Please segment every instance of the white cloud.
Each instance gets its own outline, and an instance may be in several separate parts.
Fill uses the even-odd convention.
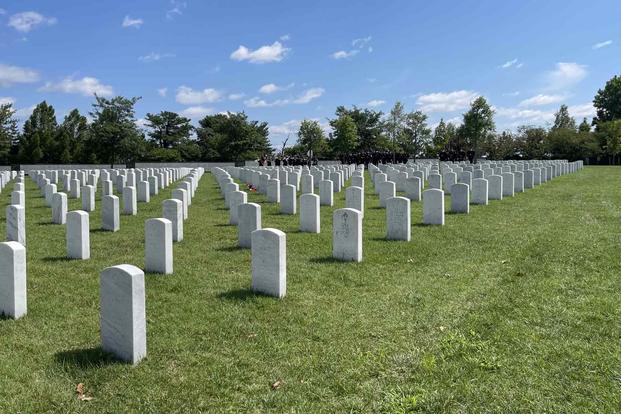
[[[73,79],[72,77],[68,77],[59,82],[47,82],[39,91],[52,92],[58,92],[74,94],[80,94],[84,96],[91,96],[94,94],[104,97],[113,95],[114,93],[112,86],[103,84],[96,78],[92,77],[84,77],[80,79]]]
[[[567,107],[570,115],[576,118],[593,117],[596,115],[596,111],[592,104],[593,103],[587,103],[583,104],[577,105]]]
[[[499,66],[501,67],[499,68],[506,69],[513,67],[518,69],[522,67],[523,67],[523,63],[518,61],[517,57],[516,59],[511,60],[506,62]]]
[[[302,94],[302,95],[293,101],[293,103],[300,104],[305,104],[313,100],[322,96],[325,91],[323,88],[312,88],[307,90]]]
[[[20,120],[24,120],[28,118],[32,113],[36,107],[36,105],[32,105],[32,106],[24,108],[17,109],[15,112],[15,117]]]
[[[296,84],[292,83],[283,86],[279,86],[273,83],[263,85],[259,90],[259,93],[265,94],[269,94],[284,90],[286,90],[291,88]]]
[[[375,107],[380,106],[385,104],[386,102],[385,100],[381,100],[376,99],[369,101],[366,105],[370,107]]]
[[[518,91],[513,91],[515,92],[511,92],[503,93],[503,96],[506,96],[515,97],[520,95],[520,92]]]
[[[285,136],[290,135],[294,136],[298,133],[300,125],[302,121],[300,120],[294,119],[278,124],[270,124],[269,129],[270,136]],[[326,122],[322,122],[318,119],[309,119],[312,121],[317,121],[322,129],[327,135],[331,130],[330,125]]]
[[[299,120],[291,120],[280,124],[273,124],[269,126],[269,131],[270,135],[287,135],[291,134],[292,135],[297,134],[301,121]]]
[[[280,40],[285,41],[286,41],[290,40],[290,36],[289,34],[285,34],[280,37]]]
[[[161,88],[157,89],[157,91],[158,95],[162,97],[166,97],[168,89],[169,88],[163,87],[165,88]]]
[[[420,106],[420,110],[430,113],[435,112],[448,112],[460,110],[468,108],[471,102],[479,96],[477,92],[465,90],[460,90],[447,93],[434,93],[418,96],[416,103]]]
[[[364,48],[371,40],[372,38],[372,36],[367,36],[367,37],[355,39],[352,42],[352,46],[356,47],[360,49]]]
[[[129,27],[139,28],[143,25],[144,21],[140,18],[136,18],[134,19],[127,15],[123,18],[122,27],[126,28]]]
[[[18,31],[26,33],[38,26],[45,25],[53,25],[57,23],[57,19],[53,17],[47,17],[39,13],[32,11],[28,11],[26,12],[18,13],[11,16],[9,20],[8,26],[12,27]]]
[[[296,98],[292,99],[280,99],[273,101],[269,102],[265,100],[258,97],[254,97],[244,101],[245,105],[252,108],[263,108],[270,107],[283,106],[291,104],[306,104],[319,97],[322,96],[325,91],[323,88],[310,88],[304,92]]]
[[[525,122],[538,123],[552,121],[554,118],[554,111],[545,111],[529,109],[513,108],[494,108],[498,116],[508,118],[512,120],[517,120],[519,124],[519,122]]]
[[[176,55],[169,53],[163,53],[163,54],[155,52],[152,52],[147,55],[141,56],[138,58],[140,61],[147,62],[159,61],[160,60],[166,58],[174,57]]]
[[[532,106],[540,106],[552,104],[561,102],[568,97],[564,95],[551,95],[539,94],[524,100],[520,102],[519,106],[525,107]]]
[[[144,118],[140,118],[136,120],[135,123],[137,127],[143,129],[147,127],[147,120]]]
[[[35,82],[39,80],[39,74],[34,70],[28,68],[9,65],[7,65],[0,63],[0,86],[9,86],[13,84],[20,83],[31,83]]]
[[[183,14],[183,10],[188,7],[187,6],[187,2],[183,1],[173,0],[170,1],[171,7],[171,9],[168,9],[166,13],[166,18],[168,19],[172,19],[176,16],[180,16]]]
[[[251,50],[241,44],[236,51],[231,53],[230,58],[239,61],[244,61],[246,60],[252,63],[263,63],[280,62],[290,50],[290,48],[285,48],[278,40],[271,45],[262,46],[255,50]]]
[[[15,103],[15,99],[11,97],[0,97],[0,105],[13,104]]]
[[[210,114],[214,112],[213,108],[206,107],[198,105],[200,106],[193,106],[186,108],[179,113],[183,116],[192,119],[198,119]]]
[[[556,64],[556,69],[549,71],[546,75],[546,79],[548,84],[547,89],[550,90],[561,90],[566,89],[574,85],[584,79],[588,74],[586,66],[571,62],[560,62]]]
[[[600,42],[593,45],[592,48],[595,49],[599,49],[610,45],[614,42],[612,40],[608,40],[606,41]]]
[[[367,37],[355,39],[352,42],[353,49],[349,50],[340,50],[335,52],[330,55],[334,60],[345,59],[350,58],[356,55],[362,50],[366,47],[368,52],[371,53],[373,52],[373,48],[369,44],[372,38],[371,36],[367,36]]]
[[[185,86],[180,86],[177,90],[176,97],[176,101],[182,104],[195,105],[205,103],[211,103],[220,100],[222,96],[220,92],[216,90],[211,88],[207,88],[202,90],[193,90],[192,88]]]
[[[235,101],[236,100],[242,99],[245,95],[244,93],[233,93],[228,95],[228,99],[231,100]]]
[[[359,53],[359,49],[352,49],[354,50],[346,51],[342,50],[335,52],[331,55],[332,58],[337,60],[339,59],[343,59],[352,57]]]

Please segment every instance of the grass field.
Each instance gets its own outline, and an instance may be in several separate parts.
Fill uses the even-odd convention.
[[[299,216],[283,216],[260,195],[249,194],[249,201],[262,203],[263,227],[274,227],[287,232],[287,295],[283,301],[250,293],[250,251],[236,248],[237,228],[228,225],[228,215],[212,174],[204,174],[185,223],[185,240],[174,246],[174,275],[147,274],[147,358],[135,367],[113,360],[99,349],[98,274],[107,266],[126,263],[144,267],[144,220],[161,215],[161,201],[170,197],[171,186],[147,204],[139,203],[139,216],[121,218],[121,231],[114,233],[100,232],[100,202],[91,216],[91,260],[82,261],[65,260],[65,226],[50,224],[51,213],[34,183],[27,178],[28,315],[19,321],[0,319],[0,413],[61,412],[233,412],[273,413],[356,412],[616,412],[621,408],[621,167],[588,167],[577,173],[559,178],[512,198],[472,207],[469,215],[447,215],[445,227],[421,227],[422,204],[412,203],[412,242],[385,242],[385,212],[379,206],[367,176],[363,263],[342,263],[331,260],[331,208],[321,206],[322,233],[318,235],[297,232]],[[78,401],[75,389],[80,382],[91,401]],[[2,212],[9,200],[11,184],[0,196]],[[335,208],[344,206],[344,191],[335,196]],[[0,234],[5,235],[4,213],[0,214]],[[80,200],[70,200],[70,209],[80,209]]]

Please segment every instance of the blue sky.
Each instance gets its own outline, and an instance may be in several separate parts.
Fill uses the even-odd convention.
[[[55,106],[59,120],[75,106],[85,114],[90,108],[93,93],[143,97],[136,107],[138,119],[150,112],[170,109],[196,120],[206,114],[224,111],[246,111],[252,119],[269,121],[272,142],[279,144],[289,133],[293,142],[301,119],[316,119],[325,125],[338,105],[370,107],[387,112],[397,99],[403,102],[408,110],[421,109],[427,113],[433,126],[441,117],[458,122],[472,99],[483,94],[495,108],[498,129],[510,129],[522,124],[546,125],[562,102],[567,104],[575,117],[592,116],[592,96],[612,75],[621,74],[621,2],[617,1],[356,1],[234,1],[164,0],[108,1],[82,0],[60,1],[0,1],[0,102],[13,102],[21,118],[27,117],[33,106],[44,99]]]

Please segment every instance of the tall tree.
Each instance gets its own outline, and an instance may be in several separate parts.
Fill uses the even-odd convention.
[[[602,149],[604,153],[608,158],[610,164],[617,164],[619,161],[619,157],[621,154],[621,119],[616,119],[616,120],[605,122],[598,124],[598,129],[597,134],[600,140]]]
[[[303,120],[300,125],[298,133],[298,139],[297,143],[306,155],[311,150],[315,156],[319,156],[325,151],[326,145],[326,139],[323,130],[318,122],[314,120]]]
[[[386,141],[382,134],[383,131],[382,112],[369,109],[362,109],[355,106],[351,109],[348,109],[343,106],[339,106],[336,110],[337,119],[343,116],[349,116],[355,125],[358,137],[358,145],[359,149],[364,151],[380,149],[386,147]]]
[[[518,134],[516,138],[517,142],[518,151],[522,158],[527,159],[543,159],[546,155],[546,145],[547,133],[546,128],[529,126],[520,126],[518,129]]]
[[[18,138],[18,134],[17,121],[14,117],[15,113],[11,103],[0,104],[0,164],[5,165],[10,164],[10,156],[12,147],[16,142]]]
[[[577,129],[576,123],[574,118],[570,116],[567,106],[563,104],[555,114],[555,118],[554,123],[551,130],[564,129],[568,129],[574,131]]]
[[[204,158],[209,160],[234,161],[254,160],[273,152],[268,136],[269,131],[267,122],[249,121],[245,112],[235,113],[208,115],[199,121],[200,126],[197,130],[198,143],[202,148]]]
[[[90,136],[90,128],[88,124],[87,118],[79,113],[78,109],[73,109],[64,119],[59,128],[56,153],[58,154],[58,161],[62,163],[72,163],[88,162],[88,157],[86,153],[90,151],[88,143]]]
[[[405,114],[405,116],[403,128],[397,139],[398,141],[398,145],[405,154],[415,159],[421,156],[426,147],[431,143],[431,134],[432,130],[427,126],[427,116],[421,111],[416,111]]]
[[[127,98],[120,96],[108,99],[95,95],[95,102],[90,116],[93,120],[92,127],[93,141],[96,146],[99,160],[113,165],[117,161],[127,162],[137,159],[144,151],[144,138],[136,126],[134,106],[140,97]]]
[[[594,98],[593,105],[596,109],[596,116],[593,120],[594,125],[599,125],[600,123],[612,121],[621,118],[621,76],[615,76],[608,81],[603,89],[599,89]]]
[[[579,132],[590,132],[591,130],[591,124],[588,122],[586,117],[584,117],[578,128]]]
[[[188,139],[193,129],[190,119],[181,116],[174,112],[163,111],[158,114],[147,113],[146,118],[147,123],[146,125],[149,130],[148,135],[159,148],[171,149],[175,147],[184,139]]]
[[[399,141],[404,131],[406,119],[407,114],[403,105],[400,101],[397,101],[392,108],[385,121],[384,124],[388,137],[392,145],[393,149],[399,148]]]
[[[43,101],[36,106],[28,119],[24,124],[19,151],[21,161],[26,163],[57,162],[56,145],[56,139],[58,131],[58,126],[55,114],[54,108]]]
[[[330,120],[330,124],[333,130],[333,131],[330,135],[330,145],[333,153],[336,157],[340,158],[355,151],[358,144],[358,137],[356,124],[351,116],[344,114],[335,119]]]
[[[463,124],[461,129],[469,149],[474,152],[473,162],[476,162],[480,152],[480,145],[489,134],[495,130],[495,124],[493,118],[494,112],[483,97],[479,97],[471,103],[470,110],[463,115]]]

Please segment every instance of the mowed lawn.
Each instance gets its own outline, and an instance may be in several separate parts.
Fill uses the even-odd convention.
[[[250,251],[236,248],[237,228],[228,225],[228,215],[212,174],[205,173],[188,212],[184,241],[174,245],[174,275],[147,274],[147,358],[135,367],[116,361],[99,349],[99,272],[107,266],[126,263],[144,267],[144,220],[161,215],[161,201],[170,197],[173,186],[139,207],[139,216],[121,218],[121,230],[116,233],[101,232],[100,192],[96,211],[90,214],[92,259],[84,261],[65,260],[65,226],[50,224],[51,212],[32,180],[27,179],[28,314],[19,321],[0,319],[0,413],[61,412],[205,412],[298,413],[331,412],[613,412],[621,410],[621,167],[588,167],[578,173],[563,176],[512,198],[472,207],[469,215],[447,214],[445,227],[421,226],[422,203],[412,202],[412,242],[385,241],[385,211],[379,208],[367,174],[363,263],[334,262],[331,258],[332,208],[321,206],[322,234],[298,233],[299,216],[284,216],[261,195],[249,194],[249,201],[261,203],[263,226],[281,229],[287,233],[287,296],[282,300],[251,294]],[[5,235],[4,209],[10,198],[11,183],[0,195],[0,234]],[[80,382],[91,401],[79,401],[75,389]],[[344,207],[344,191],[335,196],[335,208]],[[80,200],[70,200],[70,210],[81,207]]]

